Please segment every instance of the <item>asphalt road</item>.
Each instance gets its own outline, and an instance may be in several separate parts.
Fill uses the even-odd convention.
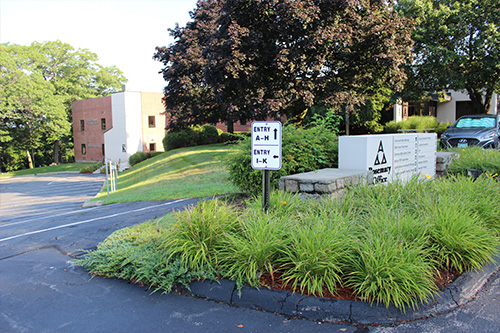
[[[500,332],[500,274],[495,274],[476,298],[464,306],[451,312],[415,321],[385,327],[377,326],[366,327],[347,324],[335,324],[285,317],[277,314],[242,308],[173,293],[168,294],[154,293],[142,286],[115,279],[92,278],[83,268],[72,265],[70,254],[82,249],[93,248],[115,230],[151,219],[194,204],[198,199],[177,200],[166,202],[136,202],[81,209],[83,202],[97,193],[105,180],[99,175],[58,174],[7,178],[0,179],[0,332],[233,332],[471,332]]]

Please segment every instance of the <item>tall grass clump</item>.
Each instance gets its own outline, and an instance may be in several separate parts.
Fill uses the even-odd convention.
[[[432,297],[437,290],[435,278],[440,272],[477,270],[492,260],[500,244],[499,220],[500,182],[484,177],[474,179],[461,175],[454,175],[447,178],[428,180],[413,178],[405,182],[399,181],[384,185],[354,186],[347,188],[344,194],[318,199],[307,199],[300,195],[274,191],[270,195],[271,206],[267,214],[263,212],[260,196],[250,199],[236,208],[219,200],[202,201],[190,209],[167,216],[165,221],[150,222],[114,233],[81,262],[95,274],[118,277],[150,284],[169,291],[175,283],[188,284],[191,279],[223,277],[233,279],[239,288],[246,284],[253,286],[265,285],[271,279],[288,289],[313,295],[336,294],[340,288],[348,287],[357,296],[367,302],[395,306],[400,309],[413,308]]]
[[[311,210],[319,209],[320,206],[317,200],[305,200],[300,193],[294,193],[274,190],[276,191],[271,191],[270,196],[269,209],[268,213],[273,216],[280,217],[298,215],[311,212]],[[248,209],[254,211],[262,211],[262,196],[258,196],[256,195],[246,202]]]
[[[500,173],[500,151],[491,149],[485,149],[475,146],[470,146],[465,148],[453,149],[450,151],[459,153],[459,158],[454,158],[452,162],[448,167],[448,173],[453,174],[457,174],[468,175],[470,169],[480,170],[486,173],[485,176],[490,177],[493,179],[498,180]]]
[[[490,230],[493,233],[500,236],[500,182],[494,180],[490,178],[482,176],[476,179],[470,177],[464,176],[460,175],[451,175],[447,181],[442,181],[434,182],[433,186],[436,192],[438,192],[443,199],[447,201],[444,205],[458,206],[466,209],[479,217]]]
[[[433,278],[434,270],[427,253],[425,246],[429,237],[429,226],[415,214],[407,214],[402,210],[392,206],[387,206],[383,203],[370,202],[372,205],[369,213],[362,216],[359,226],[358,237],[354,247],[355,255],[349,267],[346,284],[354,289],[356,293],[360,298],[369,302],[382,303],[387,306],[391,304],[403,309],[408,305],[415,307],[418,301],[425,301],[436,289]],[[395,192],[390,190],[391,184],[383,189],[393,194]],[[397,184],[393,187],[401,189],[402,184]],[[375,193],[381,193],[378,188]],[[370,192],[371,188],[365,191]]]
[[[169,252],[171,257],[178,256],[183,264],[196,271],[214,271],[216,268],[220,259],[218,255],[219,251],[223,249],[226,243],[228,236],[238,230],[239,225],[235,211],[224,203],[216,199],[199,202],[200,203],[188,210],[176,213],[176,221],[169,231],[169,232],[161,246],[161,248]]]
[[[279,261],[283,280],[286,284],[290,284],[294,290],[298,289],[302,292],[306,292],[315,295],[323,296],[323,290],[327,290],[332,294],[336,294],[337,290],[342,284],[342,280],[348,264],[351,260],[352,235],[350,225],[341,220],[330,220],[321,215],[311,214],[301,217],[306,220],[296,225],[290,234],[290,245],[282,249],[282,255]]]
[[[425,248],[417,244],[410,244],[387,233],[379,234],[366,230],[365,234],[356,243],[354,259],[350,264],[348,274],[346,278],[346,285],[352,287],[361,299],[371,303],[382,303],[387,307],[392,304],[399,308],[404,310],[407,305],[416,307],[419,301],[426,301],[437,289],[433,280],[433,267],[426,258]]]
[[[449,205],[447,200],[436,203],[435,201],[429,208],[428,217],[432,225],[430,231],[430,250],[432,259],[438,267],[453,271],[457,271],[462,272],[468,270],[476,270],[481,268],[486,263],[491,261],[496,251],[498,250],[499,240],[476,214],[472,211],[459,205]]]
[[[254,212],[250,214],[246,214],[241,225],[241,233],[237,233],[231,234],[227,237],[225,247],[220,250],[219,255],[221,259],[219,265],[220,269],[231,279],[235,280],[240,287],[244,283],[254,286],[259,286],[261,277],[266,273],[273,277],[279,255],[289,244],[287,242],[287,234],[289,227],[286,219],[273,218],[269,215],[260,212]]]

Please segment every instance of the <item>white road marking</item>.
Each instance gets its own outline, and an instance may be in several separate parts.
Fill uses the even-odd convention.
[[[0,238],[0,242],[2,242],[13,239],[25,236],[41,233],[58,229],[84,224],[96,221],[128,214],[145,210],[152,208],[169,205],[183,201],[188,199],[180,199],[178,200],[158,205],[150,206],[137,209],[119,213],[114,214],[95,218],[87,220],[76,222],[49,228],[34,231],[16,235],[1,239]]]
[[[54,181],[48,183],[47,185],[50,185],[56,182],[66,181],[69,179],[67,178],[60,178],[62,179],[58,179]]]
[[[70,214],[85,212],[96,209],[101,207],[95,207],[91,208],[87,208],[84,210],[79,210],[61,213],[60,214],[37,217],[35,214],[35,217],[30,219],[21,221],[4,224],[0,224],[0,228],[14,225],[21,224],[37,220],[37,221],[40,220],[44,219],[57,217],[67,215],[72,215]]]

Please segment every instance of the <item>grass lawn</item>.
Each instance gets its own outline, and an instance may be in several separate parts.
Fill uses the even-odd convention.
[[[62,164],[51,166],[38,167],[33,169],[26,169],[0,174],[0,177],[8,177],[26,175],[34,175],[46,173],[59,172],[79,172],[83,168],[90,165],[95,162],[90,163],[72,163]]]
[[[194,197],[207,197],[238,192],[237,188],[229,182],[225,159],[231,157],[233,146],[220,144],[201,146],[177,149],[167,152],[139,163],[118,175],[117,190],[108,197],[106,188],[93,199],[102,200],[104,204],[123,202],[158,200],[165,200]]]

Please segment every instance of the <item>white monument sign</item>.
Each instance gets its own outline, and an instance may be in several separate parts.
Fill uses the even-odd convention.
[[[252,123],[251,129],[252,143],[251,153],[252,167],[254,169],[271,170],[278,170],[281,168],[282,144],[282,124],[278,121],[256,121]]]
[[[436,163],[437,135],[434,133],[412,133],[410,134],[391,134],[377,135],[343,136],[339,138],[339,169],[369,170],[373,172],[374,180],[380,183],[390,182],[397,179],[405,180],[415,175],[433,177],[436,172]]]

